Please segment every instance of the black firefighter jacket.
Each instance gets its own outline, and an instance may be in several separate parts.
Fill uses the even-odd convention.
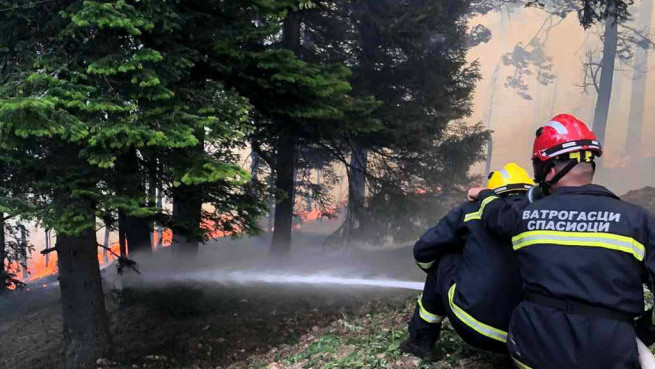
[[[414,255],[418,265],[423,269],[437,267],[440,257],[451,252],[462,253],[462,260],[457,272],[454,285],[444,287],[448,290],[450,307],[459,320],[480,334],[498,341],[506,342],[508,325],[512,311],[520,301],[522,296],[522,284],[516,258],[511,249],[509,238],[503,238],[490,233],[482,224],[479,203],[466,203],[454,209],[424,234],[414,246]],[[521,202],[528,201],[522,196],[508,198],[508,202]]]
[[[623,201],[603,187],[595,185],[577,187],[564,187],[554,190],[552,194],[532,203],[511,203],[499,198],[491,190],[480,193],[480,202],[486,205],[480,217],[490,229],[501,236],[512,238],[512,248],[516,251],[526,291],[568,301],[576,301],[617,311],[637,317],[643,313],[644,299],[642,284],[646,275],[652,276],[655,271],[655,221],[644,209]],[[628,323],[593,317],[577,315],[525,302],[517,308],[510,326],[509,352],[529,367],[546,368],[605,368],[634,368],[636,357],[635,333],[632,326]]]

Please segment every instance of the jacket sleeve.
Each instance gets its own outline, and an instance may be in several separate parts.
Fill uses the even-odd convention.
[[[480,193],[479,197],[480,207],[478,212],[480,218],[488,229],[492,232],[505,238],[511,238],[520,220],[522,210],[530,202],[524,198],[520,201],[515,201],[510,199],[498,197],[495,192],[490,190],[485,190]]]
[[[463,229],[464,208],[461,206],[452,210],[433,227],[426,231],[414,245],[414,257],[419,267],[425,271],[429,269],[438,262],[441,256],[449,252],[458,251],[464,248]]]

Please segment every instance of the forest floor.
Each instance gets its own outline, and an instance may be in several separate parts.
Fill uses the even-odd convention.
[[[406,324],[414,306],[416,293],[386,290],[316,291],[298,288],[229,288],[209,290],[205,287],[178,286],[122,294],[123,306],[114,305],[117,296],[108,296],[108,306],[116,356],[98,361],[98,368],[109,369],[228,368],[232,369],[253,368],[279,369],[322,368],[495,368],[504,366],[503,358],[479,352],[465,345],[447,325],[439,345],[441,361],[430,365],[411,356],[399,354],[398,345],[406,336]],[[8,310],[0,316],[0,368],[29,369],[63,369],[63,347],[58,303],[49,298],[49,302],[22,312]]]
[[[495,368],[504,366],[502,358],[477,352],[462,343],[450,328],[444,330],[439,348],[442,360],[427,365],[414,357],[400,354],[397,346],[406,336],[406,325],[419,292],[395,289],[269,284],[224,284],[190,280],[152,284],[133,289],[116,289],[115,277],[105,270],[106,303],[114,346],[114,356],[98,361],[97,369],[154,369],[263,368],[270,369],[293,368]],[[25,369],[63,369],[63,343],[58,288],[50,286],[17,293],[0,301],[0,368]],[[330,253],[320,249],[324,236],[315,232],[293,236],[302,247],[295,248],[290,262],[278,268],[278,272],[302,274],[320,273],[365,278],[381,277],[417,281],[424,275],[414,266],[410,248],[366,250]],[[194,267],[257,272],[268,270],[268,239],[219,242],[203,247]],[[144,269],[167,275],[183,274],[163,252],[140,264]]]

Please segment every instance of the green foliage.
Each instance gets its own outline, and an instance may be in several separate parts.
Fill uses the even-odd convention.
[[[0,133],[3,143],[1,155],[26,169],[10,181],[30,184],[31,196],[8,196],[0,199],[0,208],[42,220],[44,225],[60,233],[75,234],[95,226],[96,216],[111,220],[117,210],[139,217],[154,216],[162,210],[148,205],[142,187],[125,185],[148,181],[146,170],[123,177],[115,169],[118,159],[134,148],[138,150],[136,168],[144,168],[145,163],[159,158],[163,166],[158,175],[164,183],[204,185],[208,192],[213,186],[230,193],[228,210],[240,209],[240,201],[245,201],[246,212],[231,214],[236,223],[253,224],[249,217],[258,215],[256,202],[242,199],[248,192],[249,174],[237,165],[234,152],[248,132],[249,104],[205,75],[191,75],[202,53],[193,49],[202,47],[180,38],[179,30],[186,26],[191,15],[180,12],[180,8],[165,1],[120,1],[57,2],[34,8],[21,8],[1,13],[3,57],[17,62],[0,70]],[[187,162],[175,161],[183,152],[196,152]],[[31,160],[48,164],[47,170],[28,166]],[[213,153],[195,149],[205,144],[214,146]],[[205,132],[206,142],[199,139],[198,132]],[[248,232],[254,228],[240,227]]]
[[[333,369],[379,369],[412,367],[426,369],[469,367],[473,362],[479,363],[479,367],[504,367],[507,363],[503,356],[480,351],[464,343],[448,322],[444,322],[437,346],[439,360],[433,363],[421,362],[410,355],[402,354],[399,349],[400,343],[408,337],[405,320],[398,318],[410,315],[415,305],[415,299],[410,299],[404,309],[385,309],[376,313],[370,313],[360,318],[345,318],[334,323],[324,333],[320,333],[308,342],[302,340],[291,348],[292,355],[277,357],[276,361],[295,367]]]
[[[314,46],[305,52],[306,58],[337,60],[351,66],[352,73],[349,79],[353,89],[351,93],[360,104],[357,112],[349,112],[350,124],[358,129],[335,131],[328,142],[336,158],[348,165],[350,153],[359,150],[368,151],[368,166],[365,179],[368,183],[368,205],[351,227],[348,220],[338,235],[346,241],[360,239],[376,243],[390,238],[396,241],[405,241],[419,235],[422,227],[434,221],[443,207],[438,204],[443,200],[442,193],[450,193],[469,181],[468,172],[471,165],[482,158],[482,148],[487,135],[481,125],[464,125],[464,120],[471,114],[473,89],[479,77],[478,64],[467,62],[469,1],[451,2],[447,7],[439,0],[401,2],[389,0],[366,0],[357,2],[341,1],[311,11],[305,37],[310,39]],[[350,168],[350,176],[359,175],[358,169]]]

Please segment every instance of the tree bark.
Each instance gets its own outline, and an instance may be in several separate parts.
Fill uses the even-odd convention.
[[[124,258],[127,257],[127,240],[125,228],[125,219],[126,217],[123,211],[119,211],[118,218],[119,243],[120,256]]]
[[[96,360],[109,354],[111,350],[111,341],[106,314],[97,255],[96,235],[92,228],[77,236],[57,235],[56,248],[57,248],[65,349],[67,369],[88,368],[95,367]]]
[[[594,116],[593,129],[599,141],[603,144],[606,131],[607,122],[612,92],[612,86],[617,48],[618,34],[618,23],[615,17],[611,15],[615,6],[614,0],[609,0],[608,5],[610,14],[605,21],[605,27],[603,49],[602,65],[599,89]]]
[[[51,245],[50,246],[51,240],[51,234],[49,229],[48,228],[45,232],[45,247],[46,249],[50,249]],[[44,256],[45,262],[45,266],[48,267],[50,262],[49,257],[50,253],[46,253]]]
[[[485,165],[485,169],[484,176],[487,176],[491,171],[492,160],[493,154],[493,139],[491,131],[493,118],[493,109],[495,105],[495,100],[497,88],[498,75],[500,64],[498,64],[495,68],[492,75],[491,88],[491,94],[487,111],[486,116],[487,128],[490,132],[489,133],[489,137],[487,141],[487,153]]]
[[[19,227],[20,231],[20,244],[19,248],[20,258],[20,266],[22,270],[22,277],[25,281],[28,277],[27,262],[28,264],[27,245],[27,231],[24,225],[21,224]]]
[[[271,246],[271,252],[278,256],[290,254],[294,197],[294,184],[296,140],[293,130],[289,122],[278,122],[280,126],[286,126],[280,130],[277,146],[277,154],[275,166],[276,177],[275,182],[275,195],[276,203],[274,217],[274,227]],[[282,47],[292,51],[297,54],[300,46],[300,37],[301,15],[298,11],[291,11],[288,15],[283,24]]]
[[[269,194],[269,198],[267,204],[268,213],[267,220],[267,231],[272,232],[274,228],[274,222],[275,216],[274,216],[276,204],[275,206],[275,181],[272,173],[268,180]]]
[[[275,195],[276,203],[274,215],[274,226],[271,249],[272,253],[279,255],[290,254],[294,198],[294,173],[296,144],[293,132],[283,132],[278,139],[277,152],[275,167],[276,178],[275,181]]]
[[[367,160],[368,150],[361,146],[356,146],[351,153],[349,184],[349,202],[348,211],[351,212],[350,220],[351,224],[350,229],[356,231],[361,229],[365,220],[364,216],[366,183],[367,171]]]
[[[173,198],[173,221],[172,225],[173,235],[173,246],[176,251],[189,255],[196,255],[199,246],[200,236],[199,238],[202,209],[202,198],[199,191],[193,186],[180,185],[172,190]]]
[[[642,157],[641,153],[642,143],[642,133],[645,105],[645,97],[647,84],[648,58],[649,49],[637,46],[634,59],[630,104],[630,108],[626,139],[625,147],[625,151],[630,161],[630,165],[641,173]],[[652,0],[643,0],[640,8],[637,14],[639,15],[639,27],[644,29],[644,34],[649,35],[651,30],[651,23],[653,3]],[[634,182],[631,187],[640,184]],[[634,178],[641,182],[641,178]]]
[[[110,231],[108,226],[105,226],[103,245],[105,247],[103,250],[103,263],[107,263],[109,261],[107,248],[109,248],[109,239]]]
[[[0,294],[6,291],[6,284],[7,282],[5,264],[6,255],[5,252],[5,226],[4,213],[0,212]]]
[[[200,227],[202,219],[203,190],[200,186],[180,184],[172,189],[173,205],[172,223],[173,239],[173,246],[174,250],[188,257],[196,256],[198,250],[199,244],[202,239],[202,231]],[[204,155],[204,130],[200,129],[196,133],[196,137],[199,141],[198,145],[187,149],[183,162],[189,163]]]
[[[148,200],[147,202],[149,207],[157,207],[158,192],[159,184],[159,170],[158,161],[155,157],[148,162],[149,169],[148,188]],[[157,232],[154,219],[151,219],[149,223],[149,236],[151,249],[154,250],[156,249],[155,240],[155,232]]]
[[[130,150],[118,159],[116,165],[116,169],[119,173],[118,178],[123,179],[123,183],[119,184],[123,196],[145,198],[146,190],[140,175],[139,161],[136,148],[130,148]],[[152,250],[150,241],[151,223],[150,219],[146,217],[135,217],[125,213],[124,222],[124,229],[127,240],[128,247],[131,254],[138,253],[145,253],[150,254]],[[142,200],[140,206],[148,205]]]

